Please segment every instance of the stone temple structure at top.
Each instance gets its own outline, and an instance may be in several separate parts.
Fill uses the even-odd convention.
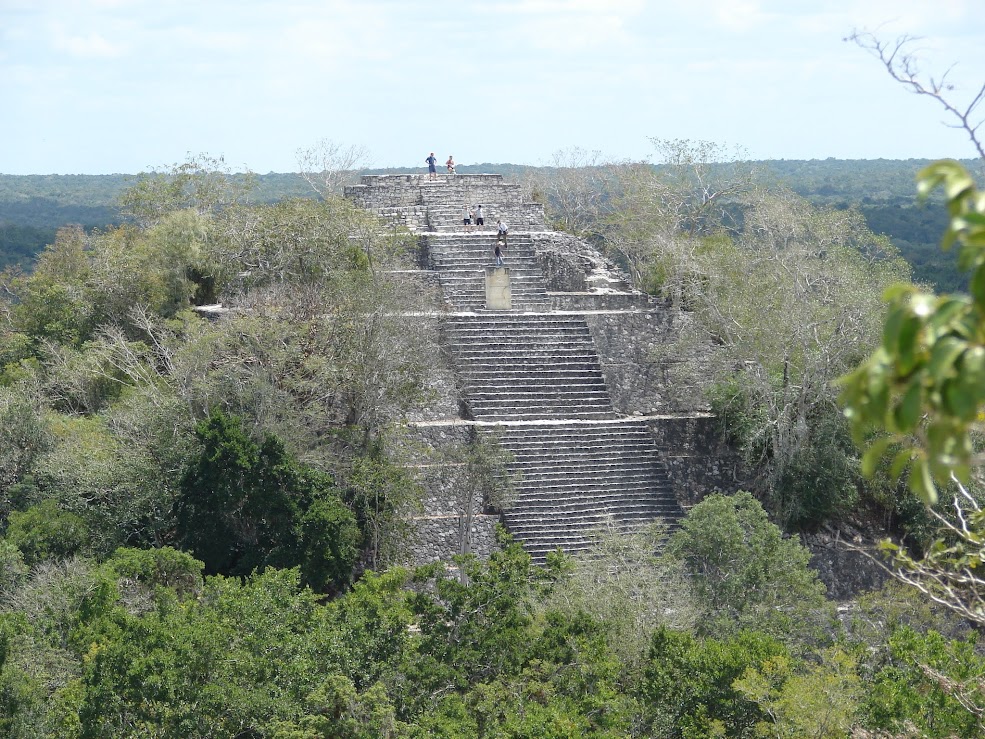
[[[629,528],[660,519],[673,525],[691,494],[718,486],[723,471],[698,438],[707,435],[707,414],[696,409],[697,390],[666,379],[680,359],[661,355],[660,349],[676,339],[682,314],[630,288],[618,270],[585,242],[546,227],[543,205],[525,201],[521,187],[495,174],[438,175],[363,175],[360,184],[346,188],[345,196],[356,204],[410,230],[418,236],[420,278],[441,290],[445,310],[436,316],[451,395],[442,411],[412,424],[422,440],[433,445],[493,436],[506,452],[516,497],[499,511],[482,501],[463,501],[461,494],[423,475],[427,492],[415,559],[446,559],[465,550],[482,554],[492,546],[492,525],[499,520],[538,562],[556,548],[572,553],[588,550],[599,527]],[[504,266],[494,266],[496,222],[501,219],[509,226]],[[463,209],[481,204],[486,226],[469,230],[463,228]]]

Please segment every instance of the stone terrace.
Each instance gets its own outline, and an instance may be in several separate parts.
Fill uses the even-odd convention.
[[[359,206],[372,211],[383,217],[419,232],[448,231],[462,231],[463,207],[482,205],[487,229],[494,232],[497,219],[503,219],[510,227],[511,231],[540,231],[545,229],[543,205],[523,201],[521,188],[517,185],[504,183],[502,176],[497,174],[453,175],[438,174],[436,180],[429,180],[427,175],[363,175],[359,185],[345,187],[345,196]]]

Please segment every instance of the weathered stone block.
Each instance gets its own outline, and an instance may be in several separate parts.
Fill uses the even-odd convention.
[[[512,297],[510,273],[507,267],[486,267],[485,272],[485,286],[486,308],[490,310],[510,310],[512,306]]]

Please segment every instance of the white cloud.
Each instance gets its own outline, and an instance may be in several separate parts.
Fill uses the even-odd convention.
[[[125,55],[128,50],[127,44],[122,42],[114,43],[101,34],[94,32],[83,34],[75,34],[67,32],[59,23],[53,27],[52,45],[55,49],[65,52],[74,57],[82,59],[109,58],[117,58]]]
[[[250,35],[241,32],[226,30],[214,30],[197,27],[184,26],[169,30],[168,35],[169,43],[177,44],[190,47],[194,50],[202,50],[225,53],[242,51],[250,48]]]
[[[730,31],[742,33],[761,27],[769,20],[769,16],[763,12],[759,2],[732,0],[720,0],[712,4],[712,15],[719,24]]]

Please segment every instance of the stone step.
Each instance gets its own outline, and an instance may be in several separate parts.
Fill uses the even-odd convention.
[[[502,379],[470,377],[465,378],[462,387],[467,397],[476,400],[491,402],[514,399],[520,402],[530,400],[564,398],[574,402],[581,398],[589,399],[603,396],[608,402],[608,396],[601,377],[595,385],[585,384],[578,386],[569,386],[564,382],[551,385],[526,384],[526,378],[521,374]]]
[[[630,507],[622,509],[617,506],[601,506],[577,511],[556,510],[556,512],[540,511],[522,515],[517,514],[515,508],[502,513],[504,521],[515,535],[529,535],[532,530],[541,530],[548,537],[564,533],[583,536],[590,536],[593,528],[608,521],[630,521],[641,518],[660,519],[670,525],[678,524],[680,517],[674,510],[642,507]]]
[[[459,360],[473,367],[481,367],[487,369],[498,369],[503,367],[514,372],[528,367],[533,369],[563,365],[568,369],[579,368],[597,374],[602,371],[594,355],[588,353],[572,351],[543,352],[532,356],[530,351],[516,350],[518,351],[480,352],[465,354],[454,351],[454,356]]]
[[[615,414],[604,409],[597,409],[573,411],[564,407],[555,409],[549,408],[542,408],[528,412],[521,410],[507,412],[480,410],[472,412],[475,420],[484,421],[529,421],[550,419],[565,420],[577,419],[582,420],[604,420],[613,418]]]
[[[560,402],[556,404],[519,404],[502,406],[486,405],[475,403],[466,403],[473,418],[480,421],[505,420],[540,420],[553,418],[558,419],[572,419],[595,420],[612,418],[614,414],[609,404],[583,404],[578,409],[574,410],[565,403]]]
[[[498,313],[469,316],[451,316],[444,319],[442,323],[446,330],[467,337],[489,333],[507,335],[522,333],[557,333],[562,335],[574,332],[591,334],[583,317],[566,321],[564,316],[553,316],[549,314],[526,314]]]
[[[564,537],[590,538],[593,531],[611,522],[622,523],[645,520],[652,520],[657,517],[661,517],[661,512],[647,509],[636,509],[621,511],[613,511],[602,509],[571,514],[560,513],[556,516],[544,517],[537,519],[516,519],[508,513],[504,515],[504,521],[515,537],[526,539],[542,538],[549,542]]]
[[[622,464],[633,463],[650,463],[653,459],[652,449],[641,446],[634,448],[614,444],[604,447],[597,447],[593,449],[571,450],[566,450],[558,448],[542,448],[532,447],[528,449],[509,451],[517,462],[529,465],[561,465],[570,467],[586,460],[604,464],[609,462]]]
[[[609,403],[609,397],[604,386],[586,386],[579,389],[569,389],[563,388],[528,390],[521,384],[514,387],[493,385],[485,386],[487,389],[471,389],[468,395],[470,400],[486,403],[516,402],[520,403],[533,402],[549,399],[554,400],[563,400],[567,402],[576,402],[580,400],[591,401],[601,399]]]
[[[601,494],[595,499],[570,502],[566,504],[555,501],[518,501],[517,505],[522,506],[523,514],[518,514],[511,510],[504,513],[504,519],[511,527],[514,532],[520,531],[523,524],[541,524],[545,521],[552,521],[555,527],[565,526],[571,530],[580,530],[582,534],[591,525],[587,518],[601,515],[619,517],[628,517],[633,514],[642,514],[674,520],[679,518],[676,507],[670,505],[634,504],[607,498]]]
[[[468,400],[487,405],[500,404],[511,401],[521,404],[537,403],[539,401],[562,402],[574,405],[582,402],[603,403],[611,409],[611,401],[603,385],[587,386],[577,392],[551,392],[543,390],[543,386],[524,386],[522,378],[510,383],[489,383],[484,385],[472,383],[463,388]],[[512,387],[513,391],[506,389]]]
[[[556,388],[605,388],[604,378],[599,368],[588,363],[565,363],[563,367],[560,362],[546,362],[537,363],[532,360],[522,362],[517,360],[514,366],[507,369],[492,363],[484,365],[475,361],[470,367],[462,368],[459,373],[461,388],[466,392],[499,390],[504,393],[509,388],[525,387],[529,392],[541,391],[549,392]]]
[[[456,355],[465,359],[488,357],[501,357],[526,356],[532,360],[554,357],[572,357],[592,362],[598,366],[597,354],[592,344],[586,341],[545,342],[526,341],[528,342],[497,342],[466,344],[468,343],[453,343],[452,347]]]
[[[610,471],[612,478],[600,482],[597,474],[574,473],[565,478],[545,474],[536,470],[531,470],[522,463],[508,463],[509,470],[517,475],[515,484],[517,488],[546,499],[562,496],[575,497],[593,490],[603,493],[648,497],[661,491],[665,482],[656,470],[643,470],[643,474],[627,475],[626,480],[617,476],[620,470]]]
[[[561,394],[536,396],[527,395],[492,397],[468,397],[466,401],[473,410],[485,413],[509,413],[511,406],[518,413],[532,414],[537,408],[542,408],[551,414],[552,419],[563,420],[565,411],[574,414],[587,412],[605,411],[607,420],[615,417],[608,394],[599,393],[574,396]],[[551,447],[540,447],[531,445],[531,449],[542,452],[551,450]],[[574,437],[570,441],[577,444],[578,438]],[[573,414],[568,418],[576,418]],[[534,418],[529,420],[539,420]]]

